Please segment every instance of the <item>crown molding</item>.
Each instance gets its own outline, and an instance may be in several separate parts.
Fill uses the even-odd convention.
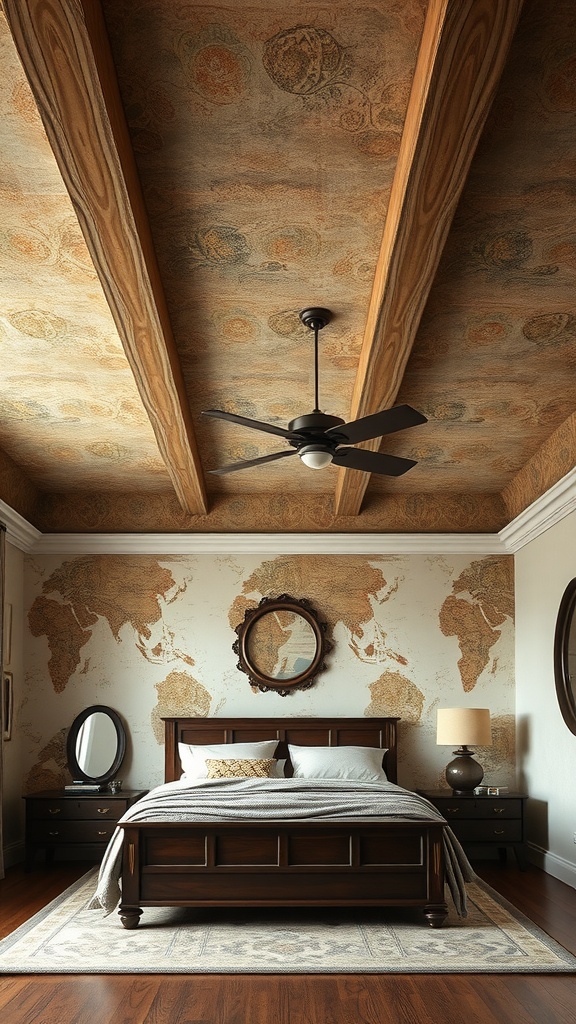
[[[43,534],[0,499],[0,519],[6,524],[8,541],[25,552],[36,554],[226,554],[410,554],[514,554],[576,509],[576,469],[571,471],[497,534],[448,534],[272,533],[195,533]]]
[[[508,552],[515,553],[549,529],[576,509],[576,468],[562,478],[518,516],[499,532],[499,536]]]
[[[6,525],[6,536],[9,543],[25,552],[31,552],[42,539],[42,534],[17,512],[0,499],[0,520]]]
[[[172,534],[96,534],[92,535],[70,534],[43,535],[32,549],[34,553],[75,554],[86,553],[159,554],[346,554],[443,553],[504,553],[504,549],[497,535],[469,534],[340,534],[312,534],[308,533],[292,534],[212,534],[176,533]]]

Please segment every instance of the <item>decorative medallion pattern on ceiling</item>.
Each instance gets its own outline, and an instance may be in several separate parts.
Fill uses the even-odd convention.
[[[0,382],[0,497],[42,531],[497,532],[571,469],[576,461],[576,227],[573,214],[576,12],[570,0],[479,0],[473,5],[420,0],[349,3],[338,0],[321,9],[307,3],[209,5],[193,0],[5,1],[0,19],[2,176],[0,183],[0,341],[7,371]],[[311,339],[297,312],[317,303],[335,314],[320,344],[320,409],[347,421],[404,402],[428,416],[425,427],[387,436],[385,451],[419,463],[406,477],[394,479],[330,467],[315,473],[286,460],[220,478],[207,470],[277,451],[274,438],[200,416],[202,409],[217,408],[282,426],[313,408]]]

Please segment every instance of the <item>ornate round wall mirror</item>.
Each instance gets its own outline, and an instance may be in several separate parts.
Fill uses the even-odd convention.
[[[306,599],[297,599],[284,594],[275,599],[263,598],[256,609],[247,609],[243,622],[236,627],[238,638],[232,646],[239,659],[237,667],[248,675],[251,684],[264,692],[274,691],[284,696],[296,689],[304,689],[311,686],[319,672],[325,668],[324,658],[332,648],[332,643],[325,638],[326,623],[322,622]]]
[[[566,588],[561,601],[556,626],[554,645],[554,668],[557,697],[561,712],[566,724],[571,731],[576,735],[576,619],[575,615],[576,605],[576,579],[572,579]]]
[[[67,739],[67,755],[69,768],[74,780],[105,784],[111,781],[120,769],[126,751],[126,733],[120,716],[112,709],[106,706],[95,705],[87,708],[78,715],[70,728]]]

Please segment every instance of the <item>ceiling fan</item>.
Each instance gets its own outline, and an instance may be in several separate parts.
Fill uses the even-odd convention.
[[[415,465],[416,461],[348,446],[427,422],[426,416],[407,405],[401,405],[346,423],[341,418],[322,413],[318,407],[318,333],[331,319],[331,311],[313,306],[300,312],[301,322],[314,332],[315,356],[315,406],[312,412],[298,417],[288,423],[288,429],[220,410],[204,410],[203,415],[230,421],[254,429],[280,436],[287,440],[291,448],[254,459],[240,462],[209,471],[216,475],[223,475],[281,459],[297,453],[304,464],[313,469],[322,469],[331,464],[342,467],[391,476],[400,476]]]

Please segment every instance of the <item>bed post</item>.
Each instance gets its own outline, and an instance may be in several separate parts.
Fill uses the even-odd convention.
[[[176,719],[170,718],[164,718],[165,736],[165,768],[164,781],[169,782],[176,781],[175,767],[177,756],[177,732],[178,724]]]
[[[445,869],[443,839],[443,825],[439,824],[429,828],[428,839],[429,846],[428,855],[427,883],[428,887],[428,901],[424,908],[424,914],[430,926],[434,928],[441,927],[448,913],[448,908],[445,899]]]
[[[140,900],[140,831],[136,828],[127,827],[124,831],[122,874],[122,898],[118,912],[124,929],[136,929],[143,911],[138,904]]]

